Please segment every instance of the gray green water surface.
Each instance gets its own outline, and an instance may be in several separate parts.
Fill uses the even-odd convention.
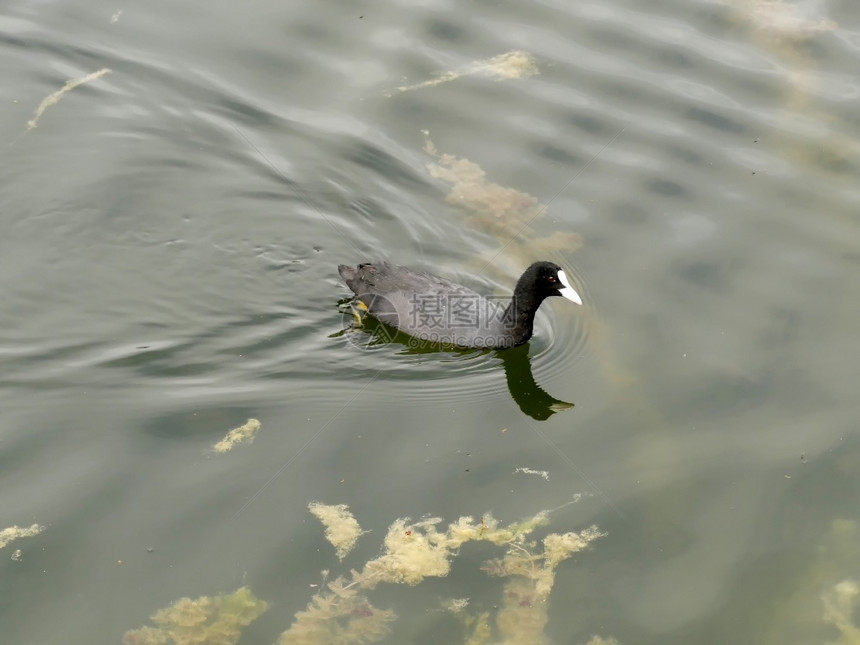
[[[400,518],[492,516],[504,525],[555,508],[542,535],[598,527],[607,534],[559,566],[545,608],[547,643],[584,644],[596,633],[625,645],[857,643],[858,608],[850,590],[860,577],[860,16],[853,0],[771,0],[464,2],[146,2],[8,0],[0,10],[0,131],[0,527],[45,527],[0,549],[0,642],[20,645],[116,643],[179,598],[223,595],[247,586],[270,607],[241,634],[241,645],[273,644],[325,582],[378,557],[388,526]],[[542,307],[532,343],[517,352],[417,351],[402,342],[368,344],[369,333],[345,332],[337,264],[383,259],[436,272],[489,294],[508,294],[520,270],[535,258],[557,261],[572,277],[585,305],[554,299]],[[451,573],[415,585],[381,585],[368,593],[374,605],[399,615],[382,643],[465,643],[460,619],[441,608],[447,598],[470,598],[470,612],[497,612],[506,592],[484,563],[504,551],[470,542],[453,557]],[[340,563],[308,503],[347,504],[366,532]],[[211,447],[251,417],[261,423],[254,441],[222,454]],[[518,51],[535,67],[503,78],[487,62]],[[102,74],[38,106],[68,82],[105,69]],[[842,631],[832,609],[842,600]]]

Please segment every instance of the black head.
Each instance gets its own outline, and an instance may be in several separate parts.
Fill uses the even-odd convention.
[[[562,268],[553,262],[541,261],[533,264],[526,270],[518,282],[516,291],[520,296],[529,294],[541,300],[547,297],[560,296],[579,304],[583,304],[581,298],[573,288]]]

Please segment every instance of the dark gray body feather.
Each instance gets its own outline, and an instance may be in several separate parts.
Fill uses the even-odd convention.
[[[433,343],[478,348],[509,348],[525,343],[532,335],[535,312],[546,297],[560,296],[581,304],[581,299],[569,283],[561,267],[550,261],[538,261],[529,266],[519,278],[512,297],[500,299],[482,296],[471,289],[435,275],[385,263],[366,263],[353,267],[339,265],[339,273],[355,295],[355,300],[362,302],[375,318],[419,339]]]
[[[470,347],[512,347],[529,339],[510,337],[515,322],[505,318],[510,299],[485,298],[473,290],[438,276],[387,263],[366,264],[350,267],[342,264],[337,269],[347,285],[375,318],[421,340],[437,343]]]

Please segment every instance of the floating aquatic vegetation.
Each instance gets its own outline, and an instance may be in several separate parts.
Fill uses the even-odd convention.
[[[298,612],[290,629],[281,634],[276,645],[322,645],[333,643],[340,645],[358,645],[381,641],[389,632],[388,624],[396,618],[394,611],[377,609],[355,588],[332,583],[330,587],[332,593],[322,593],[313,597],[306,610]]]
[[[540,73],[533,56],[525,51],[514,50],[486,60],[480,60],[459,71],[448,71],[433,79],[408,86],[400,86],[391,91],[386,92],[387,97],[399,93],[431,87],[455,80],[467,75],[484,75],[494,77],[498,80],[520,79]]]
[[[469,73],[488,74],[501,80],[506,79],[519,79],[538,74],[539,72],[533,56],[526,52],[518,50],[511,51],[494,57],[486,61],[475,63],[470,69]]]
[[[820,33],[834,30],[837,26],[835,22],[826,18],[805,16],[797,3],[789,2],[782,0],[727,0],[735,10],[750,26],[753,30],[769,37],[791,41],[802,41]]]
[[[239,640],[242,628],[248,625],[269,608],[267,603],[256,598],[248,587],[243,587],[230,594],[193,599],[181,598],[168,607],[153,614],[151,620],[157,627],[144,627],[126,632],[123,639],[125,645],[235,645]]]
[[[261,422],[256,419],[250,417],[245,424],[229,431],[225,437],[214,445],[212,449],[216,452],[221,453],[229,451],[236,445],[242,443],[252,443],[255,435],[261,426]]]
[[[503,245],[510,246],[510,252],[516,261],[512,269],[532,262],[535,257],[549,257],[553,252],[574,250],[582,245],[582,238],[573,232],[558,232],[546,237],[536,237],[530,225],[546,215],[547,207],[535,197],[527,193],[489,181],[484,170],[476,163],[464,158],[448,154],[440,154],[430,137],[429,131],[424,130],[425,145],[424,150],[436,160],[427,164],[429,175],[452,186],[445,200],[467,212],[466,225],[493,235]]]
[[[442,602],[442,608],[446,611],[456,614],[463,612],[469,605],[469,598],[452,598]]]
[[[325,538],[335,547],[337,556],[341,560],[352,550],[363,532],[354,516],[348,510],[348,505],[343,504],[337,505],[327,505],[313,502],[308,505],[309,511],[320,520],[325,527]]]
[[[360,571],[353,570],[348,578],[338,577],[313,598],[306,609],[297,613],[293,625],[281,635],[278,645],[316,645],[335,642],[345,645],[377,642],[388,633],[388,624],[396,618],[392,610],[380,610],[372,606],[364,594],[381,583],[416,585],[428,577],[443,577],[449,573],[452,558],[463,544],[470,541],[487,541],[506,548],[505,556],[487,563],[482,569],[493,576],[509,578],[504,591],[504,601],[495,618],[496,630],[504,645],[536,645],[545,642],[544,629],[547,619],[546,601],[554,581],[555,570],[560,563],[604,534],[593,526],[579,533],[549,534],[540,544],[528,540],[529,533],[548,522],[548,513],[540,513],[528,520],[504,526],[488,514],[476,520],[471,517],[462,517],[443,532],[438,527],[442,518],[428,518],[415,522],[398,518],[386,532],[383,555],[366,563]],[[466,645],[485,645],[494,641],[489,612],[471,615],[467,611],[468,599],[456,599],[446,604],[446,608],[460,616],[467,631]]]
[[[721,0],[731,8],[734,20],[748,28],[751,40],[758,46],[784,61],[783,72],[786,78],[786,86],[780,121],[783,129],[782,137],[773,139],[771,144],[780,148],[778,155],[801,161],[809,172],[843,175],[849,182],[855,178],[860,147],[856,137],[844,136],[852,130],[851,124],[828,110],[819,108],[813,99],[822,86],[822,77],[817,68],[818,59],[807,46],[807,42],[818,35],[835,31],[839,24],[819,13],[822,2],[794,2],[787,0]],[[810,133],[804,136],[797,136],[799,127]]]
[[[841,635],[840,640],[832,645],[860,645],[860,629],[853,621],[852,616],[858,604],[857,600],[860,590],[856,581],[852,580],[844,580],[836,585],[822,596],[825,608],[824,619],[836,627]]]
[[[779,596],[769,600],[768,629],[755,640],[763,645],[782,645],[787,642],[820,643],[828,642],[832,645],[860,645],[860,633],[858,629],[858,576],[860,572],[860,522],[840,518],[831,521],[830,526],[823,530],[820,542],[815,546],[814,553],[804,567],[798,569],[791,583],[783,586]],[[834,626],[841,637],[830,642],[825,635],[834,633]]]
[[[503,604],[496,617],[497,628],[504,644],[528,644],[537,645],[547,642],[543,632],[548,618],[546,601],[554,584],[555,570],[560,563],[574,554],[585,549],[594,540],[605,535],[595,525],[579,533],[551,534],[544,539],[542,552],[536,549],[536,543],[512,544],[503,558],[486,562],[484,569],[491,575],[510,578],[505,587]]]
[[[68,92],[83,84],[101,78],[112,71],[108,68],[104,68],[95,72],[89,74],[81,78],[69,80],[61,89],[45,97],[37,108],[32,119],[28,122],[27,131],[35,129],[39,120],[43,113],[47,108],[57,104],[62,97]]]
[[[470,225],[485,231],[510,238],[519,235],[530,222],[542,215],[546,208],[537,198],[524,192],[488,181],[484,170],[477,164],[467,159],[448,154],[440,154],[430,138],[429,131],[423,131],[425,139],[424,151],[438,160],[427,165],[430,175],[450,185],[451,189],[446,198],[447,202],[462,208],[471,214]]]
[[[514,473],[518,473],[538,475],[548,481],[549,479],[549,475],[548,471],[541,471],[533,469],[526,467],[516,467]],[[565,404],[569,407],[573,407],[571,404]]]
[[[470,613],[468,598],[456,598],[443,603],[443,608],[459,617],[465,629],[464,644],[469,645],[539,645],[546,643],[547,603],[558,565],[605,534],[593,526],[578,533],[549,534],[540,543],[529,539],[531,532],[549,522],[549,512],[542,512],[529,519],[503,526],[489,514],[477,519],[463,517],[440,531],[441,518],[428,518],[413,522],[403,518],[393,521],[385,536],[383,553],[357,570],[330,582],[312,598],[306,609],[296,613],[293,623],[277,640],[277,645],[366,645],[384,640],[396,615],[392,610],[373,607],[366,594],[381,583],[415,585],[428,578],[448,575],[452,559],[467,541],[486,541],[504,548],[504,555],[485,563],[481,570],[492,576],[506,578],[502,604],[495,613],[494,623],[490,612]],[[241,636],[241,630],[267,610],[268,604],[255,597],[246,586],[230,594],[196,599],[183,598],[152,615],[152,625],[129,631],[124,636],[124,645],[236,645]],[[313,503],[308,508],[328,526],[344,523],[359,527],[345,505],[329,506]],[[594,637],[587,645],[617,645],[615,641]]]
[[[5,529],[0,530],[0,548],[3,548],[16,539],[38,535],[45,528],[37,524],[34,524],[29,527],[20,527],[16,525]]]

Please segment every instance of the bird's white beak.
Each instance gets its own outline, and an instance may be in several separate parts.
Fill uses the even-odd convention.
[[[559,290],[561,296],[576,303],[581,305],[582,301],[579,295],[570,284],[563,270],[558,270],[558,277],[563,287]]]

